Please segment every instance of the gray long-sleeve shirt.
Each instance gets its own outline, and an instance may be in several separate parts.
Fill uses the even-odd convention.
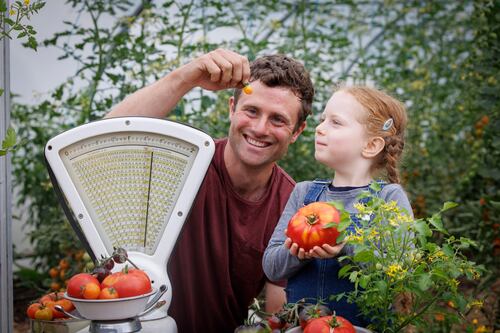
[[[275,281],[287,279],[299,271],[302,267],[308,263],[310,259],[301,260],[290,254],[288,249],[283,245],[286,239],[285,230],[291,217],[303,206],[305,197],[313,183],[312,181],[306,181],[297,183],[287,203],[263,256],[263,268],[265,273],[270,280]],[[345,209],[350,213],[355,213],[357,212],[353,205],[358,202],[357,198],[361,192],[366,191],[366,187],[362,188],[357,188],[345,191],[336,191],[329,188],[322,192],[318,201],[339,201],[343,202]],[[398,205],[412,215],[412,209],[406,194],[401,186],[397,184],[388,184],[383,187],[378,196],[387,202],[396,201]]]

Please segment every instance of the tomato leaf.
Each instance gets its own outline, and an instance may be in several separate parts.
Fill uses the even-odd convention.
[[[441,217],[439,214],[435,214],[429,219],[429,223],[430,223],[439,231],[445,234],[447,234],[446,230],[444,229]]]
[[[326,202],[330,205],[334,207],[338,210],[342,212],[344,211],[344,204],[341,202],[336,201],[332,201],[330,202]]]
[[[2,148],[5,149],[11,148],[15,145],[16,141],[16,134],[13,128],[9,127],[7,130],[6,136],[5,137],[2,141]]]
[[[373,262],[375,257],[374,256],[373,252],[371,250],[367,249],[359,252],[355,254],[353,259],[354,259],[355,262]]]
[[[429,237],[432,235],[432,231],[431,230],[425,221],[421,220],[417,220],[416,222],[415,220],[415,228],[418,233],[420,236]]]
[[[458,204],[454,202],[445,202],[443,205],[443,209],[442,207],[441,212],[443,212],[458,206]]]
[[[418,286],[421,291],[425,291],[429,289],[432,283],[430,275],[425,273],[421,275],[418,281]]]
[[[337,230],[340,232],[344,231],[351,225],[351,221],[349,220],[341,220],[341,222],[337,224],[334,224],[337,226]]]
[[[381,185],[377,182],[372,182],[369,187],[369,188],[375,192],[380,192],[381,190]]]
[[[339,278],[345,277],[349,272],[353,266],[349,264],[347,264],[340,269],[338,273]]]
[[[361,276],[361,277],[359,281],[359,285],[364,289],[366,289],[367,286],[370,281],[370,276],[368,275],[365,275]]]
[[[349,281],[353,283],[356,282],[357,279],[359,274],[359,271],[354,271],[350,273],[349,277]]]
[[[384,295],[387,291],[387,282],[383,280],[379,280],[375,282],[376,287],[381,295]]]

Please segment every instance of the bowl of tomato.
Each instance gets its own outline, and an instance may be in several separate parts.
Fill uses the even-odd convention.
[[[108,299],[85,299],[73,297],[65,294],[65,297],[73,302],[80,316],[89,320],[120,320],[135,317],[146,309],[146,306],[150,297],[158,291],[153,289],[149,292],[141,295],[129,297]]]

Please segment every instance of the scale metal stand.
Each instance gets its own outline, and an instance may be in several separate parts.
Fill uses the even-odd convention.
[[[130,259],[149,275],[154,289],[166,284],[167,290],[161,299],[166,304],[141,318],[143,332],[177,332],[175,321],[166,314],[172,298],[172,289],[167,273],[167,262],[214,154],[215,145],[211,137],[198,129],[171,121],[141,117],[123,117],[106,119],[83,125],[65,132],[49,140],[45,148],[45,156],[50,176],[66,215],[77,235],[94,262],[102,256],[109,257],[113,252],[114,246],[126,249]],[[90,332],[132,332],[142,329],[136,324],[137,318],[121,318],[111,323],[91,322]],[[120,270],[124,265],[115,265],[114,271]],[[125,330],[116,330],[123,326]]]

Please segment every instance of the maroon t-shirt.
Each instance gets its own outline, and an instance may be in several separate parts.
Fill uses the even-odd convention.
[[[169,278],[172,284],[173,299],[168,313],[177,321],[179,333],[194,333],[198,332],[215,333],[233,332],[238,325],[242,324],[247,315],[249,305],[262,289],[266,281],[262,266],[262,256],[295,183],[281,168],[275,165],[266,195],[257,202],[245,200],[236,193],[232,185],[224,163],[223,154],[227,140],[218,140],[216,144],[216,152],[191,210],[191,214],[185,223],[168,265]]]

